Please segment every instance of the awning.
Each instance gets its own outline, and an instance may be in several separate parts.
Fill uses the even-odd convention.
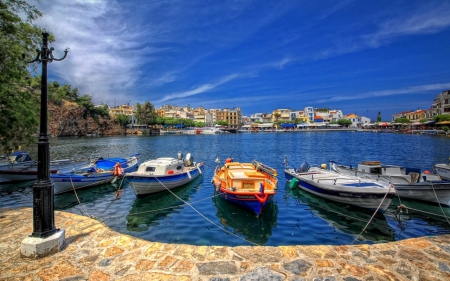
[[[296,125],[294,124],[287,123],[289,124],[281,124],[281,127],[284,128],[292,128],[296,127]]]
[[[442,125],[446,125],[450,124],[450,121],[442,121],[435,124]]]

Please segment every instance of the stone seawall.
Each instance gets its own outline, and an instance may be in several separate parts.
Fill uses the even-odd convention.
[[[240,246],[236,247],[218,246],[198,246],[179,244],[166,244],[153,241],[147,241],[113,231],[99,221],[87,217],[59,211],[55,212],[56,227],[66,230],[64,249],[60,253],[40,259],[27,259],[19,257],[21,243],[26,236],[32,233],[32,208],[18,208],[16,209],[0,209],[0,280],[165,280],[203,280],[228,281],[241,280],[344,280],[348,281],[367,280],[450,280],[450,235],[417,238],[388,243],[371,245],[319,246],[282,246],[278,247],[262,246]]]

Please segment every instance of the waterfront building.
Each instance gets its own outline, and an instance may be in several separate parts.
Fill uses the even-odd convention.
[[[405,113],[405,118],[406,118],[412,122],[417,121],[417,122],[425,118],[426,117],[425,110],[415,110],[417,111],[412,111]]]
[[[450,90],[446,90],[435,96],[434,102],[433,104],[433,108],[436,108],[438,112],[438,114],[450,114]]]
[[[344,117],[344,115],[342,111],[340,110],[330,110],[329,113],[329,122],[336,122]],[[370,118],[369,121],[370,123]]]
[[[201,106],[196,109],[193,110],[194,120],[195,122],[199,122],[204,123],[206,124],[206,120],[205,115],[207,113],[205,109]]]
[[[312,107],[305,107],[304,110],[304,115],[309,121],[309,123],[312,123],[314,120],[314,116],[315,116],[314,112],[314,108]]]
[[[110,115],[114,115],[113,116],[120,114],[125,115],[133,115],[135,111],[135,107],[128,104],[124,104],[119,106],[114,107],[110,107],[109,110]]]
[[[140,125],[138,125],[136,119],[134,115],[135,111],[136,111],[135,106],[132,106],[128,103],[122,105],[109,108],[109,113],[111,116],[124,115],[128,116],[129,120],[129,124],[127,124],[127,127],[143,127]]]
[[[344,118],[350,120],[352,123],[349,127],[361,128],[363,125],[368,124],[370,123],[370,119],[366,117],[362,116],[359,116],[355,114],[349,114]]]
[[[226,108],[222,110],[219,110],[216,112],[217,116],[217,121],[224,121],[228,123],[228,127],[230,128],[237,129],[241,128],[242,124],[241,122],[242,116],[241,108],[230,109]]]
[[[289,109],[277,109],[273,111],[272,116],[271,122],[279,122],[284,123],[282,122],[287,122],[291,121],[291,110]]]

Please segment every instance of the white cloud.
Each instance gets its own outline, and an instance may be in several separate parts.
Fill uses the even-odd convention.
[[[442,91],[442,89],[446,89],[450,88],[450,83],[443,83],[441,84],[431,84],[418,86],[414,86],[398,89],[394,89],[378,91],[371,91],[369,92],[352,94],[347,96],[335,95],[322,99],[315,100],[314,103],[327,103],[339,101],[352,100],[365,99],[377,97],[381,97],[402,95],[417,94],[421,94],[432,91],[436,92]]]
[[[217,87],[237,78],[241,75],[237,74],[232,74],[225,77],[224,77],[217,82],[213,84],[206,84],[199,86],[194,89],[182,92],[174,93],[167,95],[161,99],[155,102],[156,103],[162,103],[171,100],[179,99],[192,96],[206,92],[207,92]]]

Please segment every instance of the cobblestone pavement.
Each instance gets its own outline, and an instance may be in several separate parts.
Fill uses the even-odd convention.
[[[19,208],[17,209],[0,209],[0,280],[132,280],[203,280],[220,281],[231,280],[344,280],[348,281],[363,280],[450,280],[450,235],[417,238],[382,244],[346,246],[282,246],[278,247],[262,246],[240,246],[236,247],[218,246],[200,246],[169,244],[147,241],[118,233],[111,230],[99,221],[82,216],[64,212],[55,211],[55,226],[65,230],[65,246],[60,252],[47,257],[36,259],[21,258],[20,249],[22,241],[33,231],[32,208]]]

